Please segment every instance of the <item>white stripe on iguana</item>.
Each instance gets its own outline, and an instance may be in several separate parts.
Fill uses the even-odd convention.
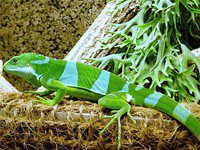
[[[110,72],[103,70],[102,71],[100,75],[93,85],[92,86],[91,91],[102,94],[106,95],[108,89],[110,74]]]
[[[49,62],[49,57],[45,57],[45,59],[43,60],[35,60],[31,61],[31,63],[38,64],[45,64]]]
[[[146,103],[144,104],[150,107],[155,107],[159,100],[163,95],[164,94],[159,93],[155,91],[155,92],[151,94],[147,97],[146,97],[144,102]]]
[[[122,92],[129,92],[129,84],[131,83],[127,82],[126,82],[121,91]]]
[[[141,90],[143,87],[144,86],[138,85],[137,85],[135,89],[137,91]]]
[[[65,84],[71,86],[76,86],[77,88],[78,82],[78,73],[76,65],[76,62],[71,61],[67,61],[67,62],[64,69],[62,74],[60,78],[59,77],[59,81],[60,81]]]
[[[173,115],[173,116],[177,118],[179,120],[184,124],[186,121],[188,117],[191,113],[190,111],[184,108],[185,107],[180,104],[179,104],[174,108]]]
[[[128,103],[133,99],[132,95],[128,94],[126,94],[126,100]]]

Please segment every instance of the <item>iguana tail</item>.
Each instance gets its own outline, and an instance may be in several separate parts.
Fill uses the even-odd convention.
[[[150,94],[145,98],[142,100],[142,97],[140,97],[141,99],[137,99],[131,100],[131,103],[148,107],[161,111],[173,117],[179,121],[187,127],[198,139],[200,142],[200,123],[198,120],[192,113],[179,103],[172,99],[160,93],[156,92]]]

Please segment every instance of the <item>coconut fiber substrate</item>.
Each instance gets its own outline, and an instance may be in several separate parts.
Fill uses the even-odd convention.
[[[111,114],[108,109],[101,108],[98,104],[82,100],[66,97],[56,108],[44,106],[44,105],[32,102],[35,98],[35,96],[31,94],[1,94],[0,107],[0,149],[60,149],[58,150],[67,149],[86,149],[90,150],[97,149],[117,149],[117,133],[118,135],[117,121],[112,125],[109,128],[103,135],[99,135],[99,131],[109,122],[109,119],[102,119],[102,116]],[[155,110],[146,108],[133,106],[131,112],[136,120],[137,124],[133,124],[128,117],[124,116],[121,121],[122,127],[122,149],[180,149],[200,149],[200,143],[191,133],[188,129],[171,117]],[[187,104],[186,107],[200,119],[200,105],[196,104]]]

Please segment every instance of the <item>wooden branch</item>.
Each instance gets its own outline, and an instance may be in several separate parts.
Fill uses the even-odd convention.
[[[114,11],[116,7],[116,1],[112,1],[108,3],[107,4],[100,14],[94,21],[93,23],[84,34],[80,39],[69,53],[64,59],[67,60],[71,60],[76,61],[83,62],[85,61],[80,59],[83,58],[89,58],[96,54],[99,50],[101,46],[101,44],[99,40],[101,38],[103,38],[107,30],[111,24],[111,20],[112,20],[115,13],[109,13],[113,10]]]

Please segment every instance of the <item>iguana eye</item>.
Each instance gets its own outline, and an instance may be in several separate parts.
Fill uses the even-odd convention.
[[[27,67],[30,67],[30,63],[27,63]]]
[[[14,59],[13,62],[15,64],[19,61],[16,59]]]

